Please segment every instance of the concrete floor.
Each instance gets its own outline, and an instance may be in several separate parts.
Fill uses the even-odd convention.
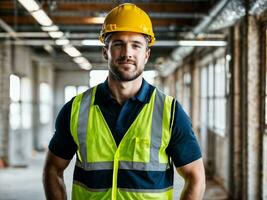
[[[45,156],[42,152],[42,154],[38,153],[33,158],[30,163],[29,167],[25,168],[10,168],[0,169],[0,200],[45,200],[42,183],[42,170]],[[207,186],[209,187],[205,194],[205,199],[215,200],[216,199],[227,199],[221,188],[215,187],[212,182],[208,182]],[[66,188],[67,186],[68,197],[72,196],[71,195],[72,174],[74,165],[73,161],[64,174],[65,178]],[[180,193],[183,186],[183,182],[182,178],[175,173],[175,178],[174,187],[175,191],[174,195],[174,199],[179,199]]]

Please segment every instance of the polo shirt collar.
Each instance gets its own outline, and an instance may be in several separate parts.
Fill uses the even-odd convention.
[[[96,99],[95,103],[98,104],[100,104],[97,102],[105,102],[107,103],[114,99],[112,96],[112,94],[108,86],[108,81],[106,78],[105,82],[97,86],[98,87],[97,90]],[[141,87],[138,92],[134,97],[130,98],[132,101],[137,100],[143,103],[148,103],[150,98],[149,92],[150,90],[150,86],[143,78],[142,81]]]

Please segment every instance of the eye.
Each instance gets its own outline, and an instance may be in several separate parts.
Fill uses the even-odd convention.
[[[136,44],[131,45],[134,46],[132,47],[136,49],[141,48],[141,45],[137,44]]]

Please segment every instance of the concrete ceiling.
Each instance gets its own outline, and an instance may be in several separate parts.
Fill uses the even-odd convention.
[[[117,5],[124,2],[130,2],[136,4],[147,12],[151,17],[157,41],[164,41],[169,40],[174,41],[180,39],[184,39],[199,23],[204,18],[209,15],[209,12],[218,1],[212,0],[180,0],[172,1],[168,0],[156,1],[147,0],[139,1],[112,1],[98,0],[100,1],[80,0],[62,0],[58,1],[52,0],[38,0],[39,3],[54,23],[75,46],[91,63],[94,69],[101,69],[105,68],[105,62],[102,57],[101,52],[101,47],[84,46],[80,44],[83,39],[97,39],[101,28],[101,22],[95,19],[102,18],[113,8]],[[22,7],[18,1],[14,0],[0,0],[0,18],[16,32],[21,40],[26,44],[32,47],[35,52],[40,55],[49,57],[56,68],[64,70],[76,69],[79,67],[62,51],[60,46],[55,45],[53,41],[48,34],[42,31],[40,26],[28,12]],[[153,69],[156,61],[160,57],[167,57],[177,47],[169,45],[152,48],[152,56],[148,65],[148,69]],[[52,54],[48,54],[43,47],[44,44],[51,44],[54,50]],[[0,29],[0,40],[4,40],[9,35],[2,29]]]

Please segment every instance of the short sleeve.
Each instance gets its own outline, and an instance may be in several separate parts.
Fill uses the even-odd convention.
[[[49,150],[54,154],[57,156],[67,160],[71,160],[77,150],[77,146],[72,137],[70,130],[70,122],[71,110],[73,99],[72,100],[65,104],[60,111],[56,119],[55,128],[55,132],[49,144]]]
[[[176,101],[175,108],[174,122],[172,132],[172,134],[169,145],[166,150],[167,154],[170,156],[176,167],[180,167],[184,165],[188,164],[200,158],[201,158],[201,151],[199,145],[192,128],[192,124],[190,119],[185,112],[180,104]]]

